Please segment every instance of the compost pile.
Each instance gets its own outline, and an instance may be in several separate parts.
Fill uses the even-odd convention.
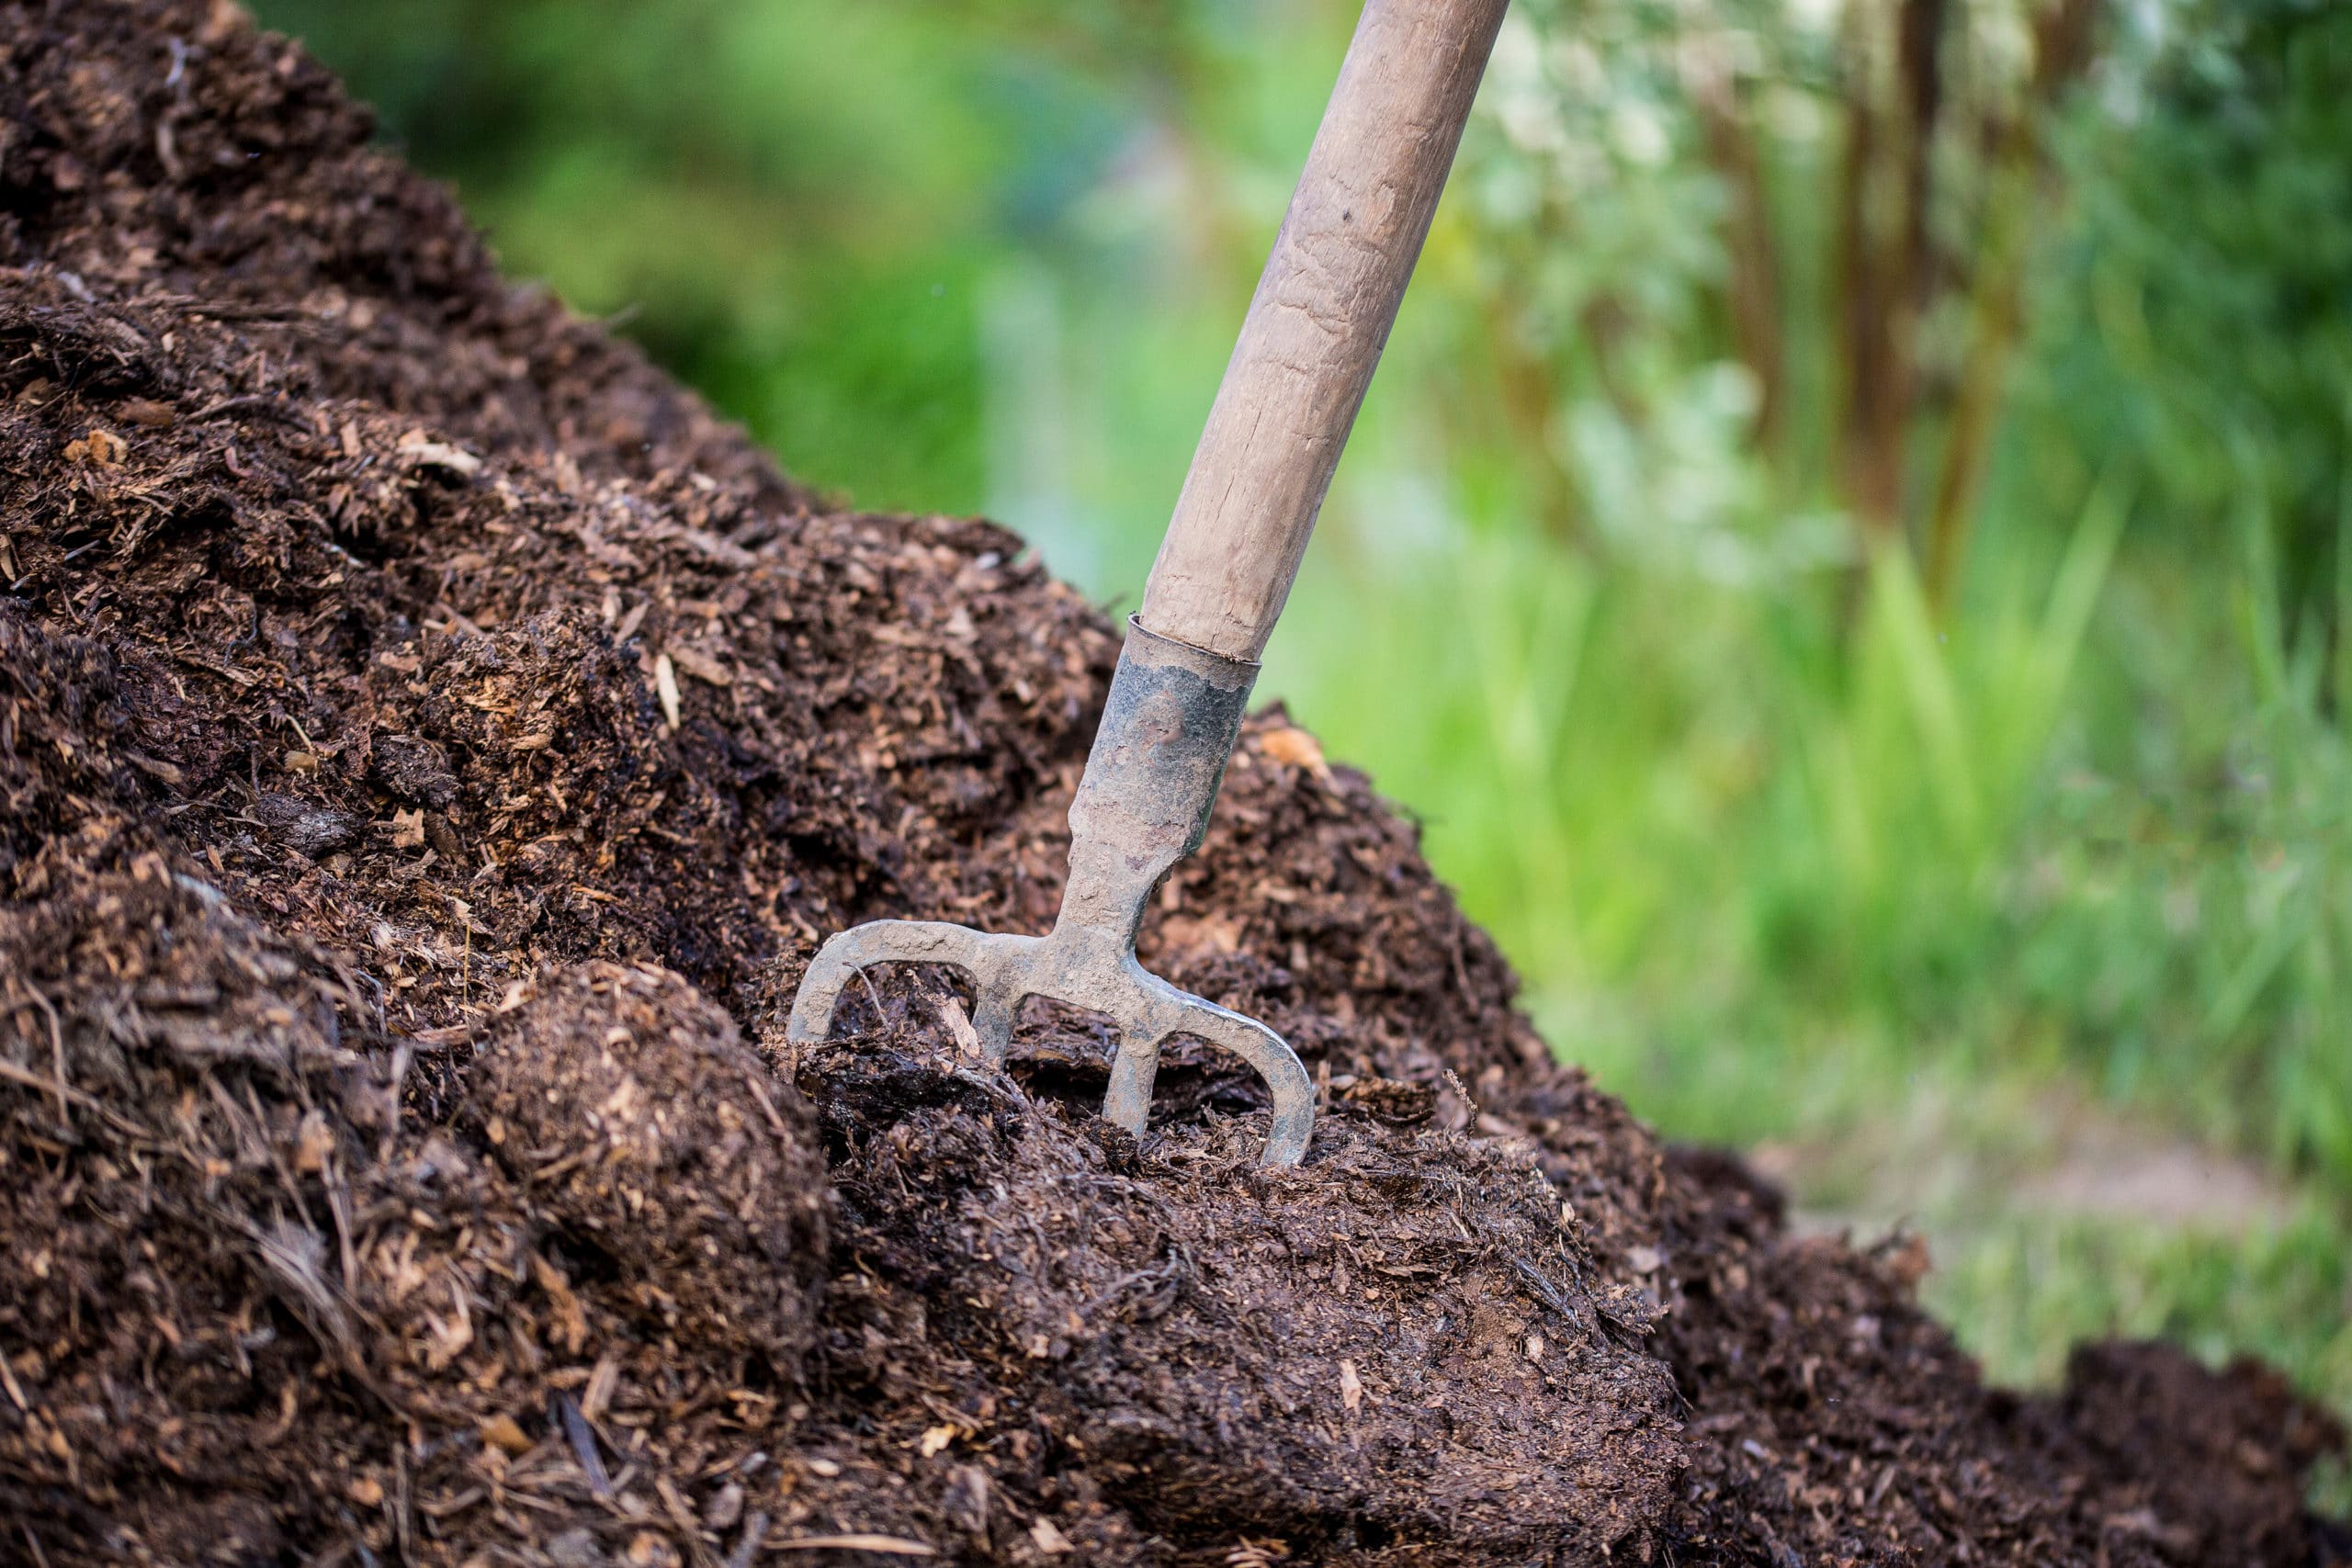
[[[1100,1021],[1046,1009],[1024,1021],[1009,1074],[981,1068],[954,980],[902,972],[852,989],[832,1042],[794,1060],[782,1013],[820,935],[887,913],[1037,931],[1057,906],[1069,796],[1117,648],[1112,625],[988,523],[845,512],[800,489],[629,349],[500,276],[448,197],[370,145],[370,119],[298,48],[203,0],[0,4],[0,1561],[188,1563],[1282,1562],[2322,1563],[2339,1537],[2301,1510],[2303,1478],[2341,1436],[2260,1368],[2215,1374],[2155,1346],[2088,1350],[2061,1395],[1998,1394],[1913,1303],[1919,1253],[1789,1237],[1773,1194],[1726,1157],[1669,1151],[1531,1033],[1498,955],[1428,874],[1410,829],[1276,711],[1252,720],[1205,848],[1159,896],[1144,957],[1179,984],[1266,1019],[1299,1045],[1327,1105],[1306,1168],[1254,1169],[1266,1122],[1255,1078],[1215,1052],[1170,1050],[1152,1134],[1138,1142],[1095,1119],[1109,1053]]]

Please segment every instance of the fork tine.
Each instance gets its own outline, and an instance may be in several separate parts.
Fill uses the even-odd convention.
[[[827,1037],[840,994],[859,969],[884,963],[943,964],[969,975],[976,988],[976,1027],[990,1064],[1001,1064],[1009,1041],[1011,1008],[1019,1000],[1002,994],[1009,960],[1038,939],[989,933],[949,922],[888,919],[865,923],[839,933],[825,942],[811,962],[797,994],[787,1026],[787,1042],[797,1048],[820,1043]]]
[[[1295,1167],[1301,1162],[1308,1146],[1315,1113],[1315,1087],[1297,1054],[1279,1033],[1260,1021],[1167,987],[1168,997],[1177,1004],[1172,1018],[1163,1013],[1156,1038],[1123,1034],[1102,1113],[1105,1118],[1138,1135],[1144,1130],[1161,1047],[1170,1037],[1190,1034],[1238,1055],[1256,1071],[1268,1087],[1272,1101],[1272,1123],[1260,1164],[1268,1167]]]
[[[1139,1137],[1146,1129],[1163,1035],[1158,1039],[1142,1036],[1123,1028],[1113,1062],[1110,1080],[1102,1112],[1102,1118]]]
[[[1314,1085],[1296,1052],[1278,1032],[1256,1020],[1202,1000],[1193,1000],[1172,1033],[1191,1033],[1243,1057],[1266,1083],[1272,1099],[1272,1122],[1260,1164],[1269,1167],[1295,1167],[1301,1162],[1307,1149],[1315,1115]]]

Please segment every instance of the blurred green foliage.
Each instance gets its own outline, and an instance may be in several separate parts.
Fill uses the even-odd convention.
[[[1801,1201],[1883,1221],[1844,1201],[1937,1153],[1873,1136],[1928,1106],[2092,1106],[2159,1151],[2183,1145],[2245,1161],[2277,1201],[2200,1219],[2065,1211],[2022,1197],[2056,1154],[1998,1113],[1928,1119],[1976,1175],[1912,1209],[1946,1258],[1929,1290],[2002,1374],[2048,1376],[2072,1337],[2161,1329],[2211,1351],[2256,1348],[2352,1408],[2346,1258],[2352,1185],[2352,8],[2316,0],[1519,0],[1454,180],[1262,684],[1425,819],[1431,857],[1513,955],[1551,1038],[1675,1135],[1834,1152],[1788,1168]],[[1132,603],[1352,21],[1344,0],[899,0],[849,6],[808,0],[263,0],[259,11],[345,70],[419,164],[455,181],[514,267],[617,320],[810,478],[871,505],[992,513],[1091,592]]]

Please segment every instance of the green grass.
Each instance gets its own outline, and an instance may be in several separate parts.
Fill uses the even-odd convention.
[[[2235,589],[2239,660],[2134,660],[2137,608],[2114,585],[2126,568],[2153,582],[2163,564],[2128,560],[2130,496],[2096,487],[2051,569],[1939,626],[1900,555],[1870,571],[1841,650],[1834,580],[1710,581],[1693,573],[1592,563],[1518,535],[1442,526],[1418,547],[1396,543],[1394,484],[1364,477],[1350,489],[1272,651],[1267,685],[1423,819],[1430,858],[1521,967],[1546,1036],[1675,1138],[1806,1152],[1777,1166],[1801,1206],[1871,1229],[1905,1220],[1928,1235],[1939,1262],[1926,1294],[2000,1381],[2047,1383],[2086,1336],[2164,1334],[2211,1358],[2255,1352],[2352,1415],[2352,1165],[2342,1133],[2352,1088],[2340,978],[2352,957],[2344,742],[2310,670],[2279,654],[2254,562]],[[2052,1201],[2037,1185],[2052,1168],[2187,1148],[2250,1170],[2266,1195],[2253,1212],[2189,1215]],[[2140,716],[2103,734],[2102,705],[2125,704]]]

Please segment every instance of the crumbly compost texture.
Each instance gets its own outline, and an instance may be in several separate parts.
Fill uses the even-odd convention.
[[[1305,1168],[1257,1171],[1265,1106],[1246,1068],[1201,1046],[1169,1051],[1152,1133],[1138,1142],[1094,1118],[1109,1060],[1102,1020],[1034,1009],[1006,1074],[981,1069],[952,978],[893,974],[850,990],[832,1042],[788,1055],[782,1012],[820,935],[887,913],[1041,931],[1062,885],[1066,809],[1117,648],[1112,626],[987,523],[845,512],[805,492],[630,350],[499,275],[447,197],[369,145],[370,120],[300,49],[204,0],[0,1],[0,1561],[47,1563],[820,1564],[835,1562],[2317,1564],[2340,1537],[2301,1511],[2302,1478],[2342,1436],[2267,1372],[2211,1373],[2156,1346],[2086,1350],[2061,1395],[1996,1394],[1913,1302],[1917,1252],[1791,1239],[1773,1195],[1726,1157],[1668,1151],[1530,1032],[1498,953],[1427,872],[1412,830],[1275,711],[1251,721],[1204,851],[1160,890],[1142,953],[1171,980],[1281,1028],[1318,1074],[1326,1110]]]

